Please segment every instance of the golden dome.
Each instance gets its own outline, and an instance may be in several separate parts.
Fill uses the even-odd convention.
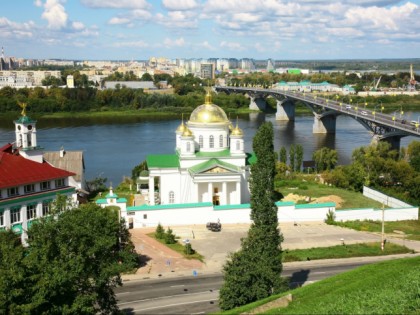
[[[183,133],[186,127],[183,121],[178,127],[176,130],[177,133]]]
[[[232,129],[231,134],[231,135],[238,136],[243,136],[243,132],[242,129],[239,128],[238,123],[238,117],[237,120],[236,125],[234,129]]]
[[[231,135],[238,136],[243,136],[243,132],[242,129],[241,129],[237,126],[232,130]]]
[[[208,91],[205,98],[205,104],[198,106],[191,114],[189,122],[192,123],[224,123],[229,122],[226,114],[223,109],[216,105],[212,103],[210,91]]]
[[[185,125],[185,128],[182,134],[183,137],[189,137],[193,136],[193,134],[191,130],[187,127]]]

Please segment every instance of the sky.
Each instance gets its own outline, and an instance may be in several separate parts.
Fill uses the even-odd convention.
[[[352,0],[336,1],[314,0],[91,0],[7,0],[0,3],[0,46],[4,47],[4,56],[31,59],[108,60],[146,60],[151,57],[182,58],[243,58],[287,60],[371,59],[394,58],[420,58],[420,0],[401,1],[389,0]]]

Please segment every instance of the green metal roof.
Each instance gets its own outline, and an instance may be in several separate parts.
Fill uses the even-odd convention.
[[[291,201],[287,201],[281,202],[283,201],[277,201],[279,202],[275,202],[275,203],[277,207],[288,206],[294,205],[295,203]]]
[[[250,209],[251,207],[252,206],[248,203],[241,203],[243,204],[231,205],[226,205],[218,206],[214,206],[214,210],[216,211],[221,210],[227,210],[244,209]]]
[[[188,169],[191,174],[197,174],[208,170],[218,166],[225,168],[233,172],[239,172],[240,168],[236,166],[226,162],[224,162],[218,159],[213,158],[207,161],[196,165]]]
[[[251,165],[256,163],[257,159],[257,158],[255,154],[256,153],[246,153],[246,165]]]
[[[143,204],[145,205],[137,206],[127,207],[127,211],[143,211],[164,210],[176,209],[185,208],[192,208],[207,207],[211,207],[214,205],[210,202],[203,202],[201,203],[195,203],[175,204],[155,205],[149,205]]]
[[[154,167],[161,168],[178,168],[179,166],[179,159],[178,155],[174,154],[158,154],[154,155],[148,155],[146,159],[147,164],[149,169]]]
[[[224,149],[226,150],[215,152],[203,152],[201,151],[196,153],[196,157],[226,157],[231,156],[230,151],[229,149]]]
[[[21,123],[25,124],[32,123],[36,123],[36,120],[31,119],[29,116],[21,116],[19,119],[15,120],[15,123]]]
[[[334,207],[337,205],[333,202],[325,202],[327,203],[310,204],[303,204],[295,205],[295,209],[300,209],[315,208],[330,207]]]

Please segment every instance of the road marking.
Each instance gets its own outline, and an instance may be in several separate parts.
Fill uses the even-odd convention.
[[[175,285],[173,286],[169,286],[172,288],[179,287],[183,287],[186,285]]]
[[[311,272],[310,275],[319,274],[324,274],[327,272],[323,272],[319,271],[320,272]]]
[[[168,296],[159,297],[155,298],[146,299],[142,299],[126,302],[121,303],[117,303],[118,306],[121,305],[131,304],[140,302],[149,301],[159,300],[169,298],[182,296],[195,295],[206,293],[209,293],[209,292],[210,291],[202,291],[204,292],[200,292],[185,294],[180,294]],[[210,292],[211,293],[219,292],[219,290],[213,290],[213,292]]]
[[[183,303],[171,304],[163,306],[150,307],[150,308],[135,309],[134,312],[145,311],[155,309],[170,307],[184,305],[199,303],[206,302],[215,301],[215,299],[212,299],[208,300],[204,300],[188,302]]]
[[[126,294],[129,294],[133,292],[130,291],[125,292],[117,293],[114,295],[118,296]]]

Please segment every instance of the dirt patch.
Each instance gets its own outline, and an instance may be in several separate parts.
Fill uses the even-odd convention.
[[[316,198],[314,198],[312,203],[320,203],[329,202],[333,202],[336,204],[336,208],[340,208],[344,201],[341,197],[334,195],[331,195],[322,197]]]
[[[335,202],[337,208],[340,208],[344,201],[342,198],[336,195],[330,195],[316,198],[312,198],[308,196],[303,196],[298,194],[290,193],[281,200],[283,201],[292,201],[296,203],[300,201],[305,201],[312,204],[315,203]]]

